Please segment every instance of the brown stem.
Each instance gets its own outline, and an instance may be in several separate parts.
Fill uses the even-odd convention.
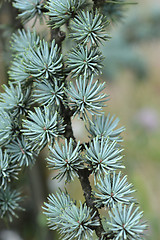
[[[103,235],[104,237],[103,239],[113,239],[109,236],[108,238],[108,235],[104,235],[103,234],[105,231],[102,224],[99,212],[95,205],[95,201],[94,197],[92,193],[92,189],[90,183],[89,178],[91,171],[90,171],[86,168],[78,171],[79,179],[79,180],[81,184],[87,206],[91,208],[89,209],[92,209],[92,212],[95,213],[93,220],[98,220],[99,222],[99,226],[95,226],[91,229],[95,230],[96,234],[100,240],[101,240]],[[74,139],[76,145],[76,140],[73,134],[73,132],[71,124],[71,113],[69,109],[65,109],[65,107],[62,112],[65,120],[66,127],[66,131],[64,135],[67,139],[72,138]],[[64,107],[63,104],[62,106]]]
[[[79,175],[79,179],[84,193],[84,195],[86,202],[87,206],[91,208],[93,213],[95,213],[93,220],[98,220],[99,222],[99,226],[96,226],[91,229],[94,229],[96,233],[100,240],[102,237],[102,233],[104,233],[105,232],[101,221],[100,215],[98,210],[95,206],[94,198],[92,194],[92,189],[89,180],[90,171],[89,173],[88,169],[81,169],[83,170],[79,170],[78,175]]]
[[[61,48],[62,43],[66,36],[65,32],[61,31],[60,28],[58,28],[52,29],[51,27],[51,38],[52,40],[55,39],[55,43]]]
[[[61,116],[62,114],[64,121],[65,126],[66,124],[65,130],[64,137],[68,139],[68,141],[71,137],[73,139],[76,144],[76,140],[73,133],[72,125],[71,120],[72,112],[67,106],[66,108],[62,102],[61,107]]]

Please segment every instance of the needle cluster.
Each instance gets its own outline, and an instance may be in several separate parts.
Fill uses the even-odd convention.
[[[13,0],[13,6],[19,10],[19,17],[23,24],[31,20],[46,19],[51,31],[51,36],[56,38],[49,41],[39,36],[35,30],[23,29],[13,34],[11,44],[13,59],[9,72],[10,84],[4,86],[4,92],[0,94],[0,207],[0,218],[6,218],[10,221],[17,216],[16,211],[22,209],[19,205],[22,199],[18,191],[11,188],[13,180],[18,178],[19,172],[23,169],[34,164],[40,152],[48,145],[50,153],[46,160],[46,164],[51,171],[56,171],[55,177],[60,181],[65,180],[65,185],[77,177],[79,179],[84,193],[85,201],[74,202],[68,192],[60,190],[55,194],[50,194],[43,207],[44,213],[47,217],[48,225],[51,230],[57,230],[60,234],[60,238],[66,240],[92,240],[95,233],[100,240],[113,239],[117,240],[144,239],[144,231],[147,225],[141,220],[143,213],[134,205],[136,201],[132,195],[134,191],[133,186],[121,172],[124,167],[122,142],[123,140],[121,135],[125,128],[119,126],[119,119],[109,113],[105,116],[104,112],[107,111],[106,103],[109,99],[104,85],[98,77],[102,72],[104,58],[99,45],[110,39],[107,29],[109,23],[107,19],[116,20],[122,17],[123,0],[113,1],[57,0],[29,0],[25,1]],[[89,142],[81,143],[73,136],[72,120],[76,115],[85,123],[89,136]],[[71,48],[66,50],[61,40],[62,30],[66,31],[66,36],[71,42]],[[95,191],[93,191],[90,181],[90,175],[94,177]],[[99,210],[104,207],[105,220],[103,222]],[[57,36],[61,41],[57,42]]]

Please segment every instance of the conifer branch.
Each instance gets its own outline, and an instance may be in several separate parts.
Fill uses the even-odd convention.
[[[122,177],[121,172],[117,173],[116,171],[125,168],[122,164],[122,138],[120,134],[124,131],[124,127],[117,128],[119,120],[108,114],[106,118],[102,113],[105,102],[109,100],[107,95],[103,92],[104,84],[95,79],[95,75],[101,74],[103,56],[99,49],[99,45],[110,38],[106,33],[107,19],[101,12],[104,3],[110,13],[109,17],[114,20],[121,18],[123,10],[115,0],[113,6],[111,1],[93,0],[93,9],[88,7],[85,0],[50,0],[46,1],[36,0],[27,0],[24,5],[20,0],[14,0],[13,4],[20,12],[19,16],[23,23],[35,18],[35,25],[37,18],[45,20],[45,14],[49,16],[49,22],[51,39],[50,44],[42,39],[34,32],[19,30],[18,35],[14,34],[12,38],[12,50],[14,54],[14,59],[9,72],[10,78],[14,80],[14,84],[9,84],[9,87],[5,86],[5,93],[0,95],[1,106],[0,113],[2,120],[0,124],[1,147],[0,152],[0,187],[0,195],[3,209],[2,216],[9,214],[10,219],[17,214],[10,211],[10,206],[19,209],[19,193],[13,197],[9,192],[6,204],[4,198],[4,190],[8,188],[11,177],[17,179],[18,172],[22,170],[18,166],[25,167],[34,164],[36,156],[49,143],[50,155],[47,159],[49,169],[57,171],[55,178],[69,182],[78,176],[84,195],[85,203],[79,202],[79,206],[70,196],[67,192],[60,191],[55,194],[50,194],[43,207],[44,213],[47,217],[49,228],[53,230],[57,229],[64,240],[92,240],[94,230],[99,240],[113,239],[122,240],[131,238],[142,239],[146,224],[140,221],[143,214],[134,207],[134,199],[129,195],[134,191],[128,182],[126,176]],[[72,125],[72,119],[77,114],[83,121],[89,123],[87,130],[89,134],[90,142],[81,144],[74,136]],[[68,25],[69,37],[73,39],[76,46],[63,58],[62,44],[67,34],[60,29],[64,25]],[[99,210],[104,206],[110,218],[102,220]],[[93,192],[89,177],[93,174],[97,192]],[[58,141],[60,137],[66,138],[63,144]],[[35,101],[39,106],[31,108]],[[69,76],[72,81],[68,82]],[[93,115],[91,120],[89,114]],[[108,226],[106,230],[104,223]]]

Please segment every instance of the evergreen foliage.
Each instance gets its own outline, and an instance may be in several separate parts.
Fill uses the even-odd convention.
[[[60,0],[62,1],[54,0],[49,0],[48,3],[49,4],[45,7],[50,11],[47,14],[50,18],[49,24],[54,28],[60,27],[61,26],[65,23],[71,18],[78,13],[78,11],[84,7],[86,1],[84,0]]]
[[[74,147],[74,143],[73,139],[70,139],[68,144],[67,142],[67,139],[65,139],[65,144],[60,148],[57,141],[55,144],[53,149],[51,146],[49,148],[51,152],[51,154],[50,158],[47,159],[48,163],[50,169],[59,170],[59,173],[54,177],[56,178],[60,178],[61,181],[64,177],[66,178],[66,182],[73,180],[75,176],[79,176],[78,175],[77,173],[79,169],[83,169],[84,168],[82,160],[80,154],[80,143],[79,141],[76,147]]]
[[[22,197],[20,195],[21,193],[16,190],[11,190],[10,187],[8,187],[4,190],[5,189],[0,189],[0,217],[9,220],[11,223],[13,219],[13,217],[18,217],[18,215],[14,212],[18,210],[23,210],[23,208],[18,204],[23,200]]]
[[[11,111],[10,112],[13,116],[17,116],[20,114],[26,113],[29,109],[32,103],[31,96],[31,90],[30,88],[22,89],[22,87],[20,84],[16,84],[18,85],[14,87],[14,85],[10,82],[8,87],[5,85],[3,85],[5,92],[0,94],[0,100],[1,108],[7,111]]]
[[[14,164],[11,160],[6,151],[3,153],[2,149],[0,149],[0,189],[3,188],[5,190],[9,181],[10,183],[12,178],[17,179],[18,179],[17,177],[18,173],[20,170],[20,169],[17,164]]]
[[[38,108],[40,107],[35,108],[35,112],[29,111],[29,118],[23,120],[23,127],[22,131],[26,137],[36,145],[34,146],[38,145],[40,147],[44,147],[47,143],[48,142],[53,142],[55,137],[57,137],[64,132],[63,120],[60,117],[57,111],[48,107],[44,106],[44,108]]]
[[[76,79],[76,85],[73,85],[72,81],[71,83],[70,81],[70,88],[66,89],[66,91],[69,97],[69,105],[70,105],[72,109],[76,109],[74,115],[78,114],[80,117],[81,115],[84,120],[88,117],[88,112],[91,114],[100,114],[100,112],[105,105],[104,103],[108,100],[107,98],[108,96],[101,91],[103,91],[105,87],[104,86],[105,83],[99,84],[97,79],[97,82],[93,82],[93,76],[92,74],[91,78],[88,78],[80,76],[79,79]]]
[[[16,132],[15,131],[14,125],[16,125],[13,122],[13,118],[6,112],[2,109],[0,111],[0,120],[1,118],[0,125],[0,145],[1,147],[10,142],[10,140],[14,137],[15,137]]]
[[[28,72],[25,71],[25,68],[23,64],[23,59],[19,56],[15,56],[15,57],[12,62],[12,66],[11,64],[10,69],[8,73],[9,75],[10,80],[14,80],[16,82],[14,83],[19,82],[21,83],[19,84],[26,84],[26,81],[30,82],[30,81],[34,80],[33,79],[32,75]]]
[[[11,79],[24,83],[28,80],[32,80],[36,78],[42,78],[42,77],[47,79],[52,77],[53,78],[61,76],[63,64],[62,63],[62,56],[59,51],[57,44],[55,44],[55,40],[52,41],[51,48],[49,48],[48,43],[44,40],[40,42],[38,46],[37,46],[29,44],[29,49],[24,50],[22,56],[18,55],[14,59],[11,67],[9,73]]]
[[[132,184],[128,184],[127,180],[127,176],[123,176],[125,177],[121,178],[121,173],[120,171],[117,175],[115,171],[113,171],[113,175],[110,171],[104,178],[105,179],[100,178],[100,183],[97,184],[97,190],[99,191],[94,194],[99,198],[97,200],[96,198],[97,207],[103,207],[103,206],[112,208],[117,202],[124,204],[128,204],[134,200],[132,196],[129,195],[135,191],[136,190],[131,190],[132,186],[133,188]]]
[[[110,230],[115,232],[115,239],[119,240],[124,239],[132,239],[136,240],[139,239],[143,239],[143,232],[146,228],[146,224],[145,222],[141,222],[141,219],[143,215],[143,212],[139,212],[139,207],[135,208],[133,202],[130,206],[126,205],[119,204],[112,209],[112,211],[109,211],[109,214],[111,221],[109,222],[108,223],[110,227]]]
[[[93,115],[92,120],[89,121],[89,126],[87,129],[91,136],[88,137],[92,138],[97,137],[100,139],[103,137],[104,138],[108,138],[109,136],[110,141],[114,141],[121,142],[123,141],[122,137],[119,135],[126,129],[123,127],[119,127],[121,128],[116,129],[118,125],[119,121],[119,119],[118,118],[114,119],[115,116],[112,116],[110,119],[110,112],[105,118],[105,115],[98,116],[94,116]]]
[[[24,56],[22,64],[24,66],[25,72],[29,73],[32,77],[37,78],[44,77],[48,79],[50,77],[54,77],[61,73],[62,69],[62,56],[59,52],[58,46],[55,44],[55,40],[52,41],[51,47],[50,50],[47,42],[43,40],[44,41],[40,41],[40,45],[39,46],[37,49],[31,48],[30,49]]]
[[[74,77],[81,75],[87,76],[87,77],[93,74],[95,74],[97,75],[101,73],[103,57],[101,52],[100,52],[98,48],[93,47],[89,48],[87,46],[79,45],[76,48],[72,49],[72,51],[67,55],[67,59],[66,61],[68,68],[69,72],[70,70],[73,78]]]
[[[103,41],[105,41],[110,38],[109,37],[106,33],[105,27],[106,28],[108,24],[108,22],[104,16],[102,15],[96,10],[95,12],[91,11],[92,12],[86,11],[88,12],[82,11],[71,21],[71,27],[70,25],[71,31],[70,37],[74,38],[75,41],[82,44],[90,43],[92,45],[98,45]]]
[[[125,167],[122,165],[121,166],[122,160],[121,162],[122,156],[120,153],[124,150],[123,149],[119,149],[118,150],[116,141],[110,142],[109,138],[106,139],[102,138],[100,142],[98,138],[94,138],[92,143],[91,141],[88,148],[86,145],[86,159],[87,165],[88,163],[90,168],[94,173],[96,178],[98,175],[98,177],[106,175],[109,171],[112,171],[123,168]]]
[[[36,157],[38,154],[35,149],[33,151],[33,147],[31,143],[22,135],[21,135],[11,142],[6,147],[7,152],[10,156],[12,162],[14,163],[18,163],[20,167],[25,166],[31,166],[35,163]]]
[[[21,0],[16,0],[13,2],[13,6],[16,8],[20,11],[19,18],[21,18],[23,22],[23,23],[27,22],[33,18],[36,17],[35,22],[39,16],[40,20],[42,20],[43,16],[43,12],[44,2],[46,1],[38,0],[27,0],[22,2]]]
[[[0,212],[1,218],[8,218],[11,222],[13,216],[17,217],[15,210],[22,210],[19,204],[22,198],[17,190],[11,190],[12,180],[16,179],[21,168],[32,166],[41,150],[49,143],[50,154],[46,161],[49,169],[57,171],[55,177],[60,181],[64,179],[66,184],[72,181],[77,177],[80,181],[86,202],[75,202],[66,191],[59,190],[56,194],[49,194],[48,201],[44,203],[43,209],[48,221],[48,225],[51,230],[57,230],[60,234],[61,239],[70,240],[93,239],[94,233],[100,240],[113,239],[117,240],[134,239],[144,239],[145,223],[141,222],[142,212],[138,212],[139,208],[135,208],[133,204],[136,200],[130,195],[134,192],[132,184],[127,183],[127,176],[122,177],[120,170],[124,168],[122,161],[123,156],[121,143],[123,140],[121,134],[125,128],[118,126],[119,119],[109,115],[105,116],[102,111],[109,96],[105,92],[105,84],[95,79],[95,75],[101,75],[103,56],[99,49],[99,45],[110,38],[106,31],[109,18],[113,20],[121,18],[121,4],[126,1],[92,1],[88,2],[83,0],[48,0],[44,1],[36,0],[29,0],[25,1],[15,0],[12,5],[20,11],[19,17],[23,23],[33,19],[48,17],[47,23],[50,27],[51,35],[50,42],[40,38],[35,31],[26,30],[22,29],[12,36],[11,47],[13,54],[13,60],[9,72],[10,82],[8,86],[4,85],[4,91],[0,96]],[[76,114],[85,122],[89,135],[89,142],[80,144],[74,136],[72,126],[72,119]],[[63,57],[63,47],[62,42],[64,38],[61,25],[72,42],[72,49],[68,49],[67,53]],[[94,182],[96,186],[95,192],[93,192],[89,177],[94,175]],[[109,215],[103,223],[99,210],[103,207],[105,216]],[[106,18],[101,12],[107,12]],[[107,222],[107,231],[104,226]],[[60,141],[64,139],[64,144]]]
[[[87,239],[91,240],[93,232],[92,229],[93,226],[98,226],[99,224],[98,220],[93,220],[94,216],[94,214],[92,214],[91,209],[86,206],[86,204],[82,205],[81,201],[80,203],[80,207],[77,207],[75,203],[70,198],[70,197],[66,191],[66,193],[62,192],[56,194],[58,195],[56,196],[53,194],[48,197],[48,203],[45,203],[45,207],[42,208],[46,211],[44,213],[47,215],[49,223],[49,227],[54,230],[54,229],[58,229],[60,233],[62,238],[66,240],[69,239],[79,239],[77,240],[83,239]]]
[[[38,46],[40,41],[40,39],[37,35],[35,29],[32,33],[28,28],[26,32],[25,31],[23,28],[22,30],[18,29],[17,33],[13,33],[12,38],[11,44],[11,48],[14,53],[18,55],[20,55],[27,51],[30,47],[33,48]]]
[[[61,81],[56,80],[58,79],[54,79],[54,81],[49,81],[46,79],[44,79],[39,82],[38,80],[35,84],[33,95],[33,97],[35,100],[35,102],[37,102],[41,105],[57,105],[59,106],[64,97],[64,83]]]

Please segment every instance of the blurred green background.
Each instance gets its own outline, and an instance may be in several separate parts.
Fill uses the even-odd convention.
[[[106,113],[110,112],[120,118],[120,126],[124,125],[127,129],[123,135],[125,154],[124,159],[126,168],[124,172],[128,175],[128,181],[133,183],[134,187],[137,191],[135,195],[139,202],[142,210],[144,211],[144,217],[148,222],[149,227],[147,239],[156,240],[160,240],[160,141],[160,0],[139,0],[137,5],[130,6],[124,13],[125,17],[121,23],[111,24],[110,30],[111,40],[102,47],[103,52],[106,58],[102,76],[101,79],[106,81],[106,91],[110,96],[110,100],[105,110]],[[40,179],[39,184],[35,184],[35,188],[30,190],[30,185],[27,181],[27,177],[21,176],[21,182],[25,184],[25,192],[33,197],[33,201],[28,200],[26,204],[29,210],[20,216],[24,218],[24,221],[18,220],[13,224],[10,225],[10,229],[18,232],[23,240],[52,239],[58,239],[56,235],[50,237],[46,227],[45,217],[42,215],[40,206],[45,199],[42,197],[37,201],[38,197],[33,195],[34,189],[38,187],[41,188],[41,184],[43,180],[37,171],[37,163],[35,167],[27,173],[31,178],[31,182],[37,181],[32,176],[37,174]],[[8,42],[10,35],[11,24],[6,28],[1,24],[0,47],[0,80],[1,84],[7,82],[7,76],[6,71],[9,64],[10,54]],[[74,119],[73,124],[74,132],[77,138],[83,141],[87,141],[87,133],[83,124],[80,120]],[[47,169],[44,171],[45,162],[39,160],[42,169],[43,177],[47,177],[47,187],[51,191],[61,185],[58,183],[54,183],[50,180],[51,176]],[[76,181],[67,186],[69,192],[77,199],[82,198],[80,184]],[[31,222],[31,218],[27,216],[34,213],[31,205],[35,200],[39,205],[37,209],[35,222]],[[3,5],[3,13],[0,11],[0,21],[8,23],[12,18],[8,15],[9,21],[4,13],[8,11]],[[7,228],[1,223],[1,231]],[[38,193],[40,197],[43,193],[42,189]],[[10,240],[18,239],[13,237],[13,231]],[[19,184],[22,189],[23,184]],[[20,222],[21,227],[18,226]]]

